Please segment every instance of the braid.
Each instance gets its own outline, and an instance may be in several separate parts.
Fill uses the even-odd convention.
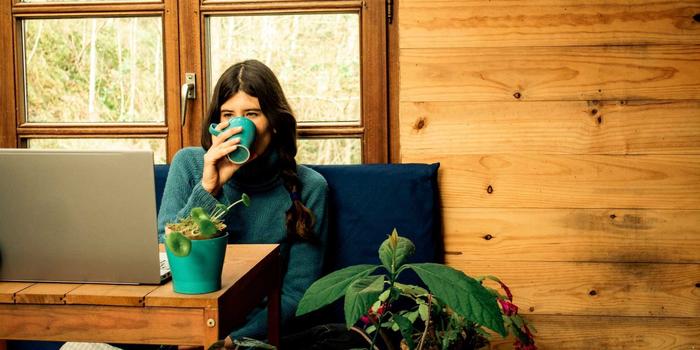
[[[286,226],[288,239],[293,241],[299,239],[316,243],[318,239],[314,235],[314,230],[315,218],[312,212],[302,202],[300,196],[303,186],[298,177],[296,169],[297,166],[295,157],[281,150],[280,155],[282,170],[280,175],[283,181],[284,186],[290,194],[292,204],[286,213]]]

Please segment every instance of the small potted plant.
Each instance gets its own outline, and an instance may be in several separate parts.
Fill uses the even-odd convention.
[[[210,214],[200,207],[193,208],[188,217],[182,218],[177,222],[166,225],[165,247],[172,274],[174,292],[188,294],[199,294],[212,292],[221,289],[221,275],[228,239],[228,234],[225,230],[226,226],[221,220],[235,205],[242,203],[249,207],[250,199],[246,194],[242,194],[241,199],[228,206],[221,204],[217,205],[214,211]]]
[[[344,297],[344,310],[346,327],[351,328],[358,323],[371,340],[369,350],[381,341],[387,349],[418,349],[422,350],[453,349],[480,349],[489,344],[489,338],[493,332],[506,337],[510,330],[515,336],[515,349],[536,350],[531,328],[523,318],[518,315],[509,290],[500,280],[492,276],[472,278],[460,271],[442,264],[430,263],[408,264],[407,260],[415,251],[415,246],[409,239],[399,236],[395,229],[386,241],[379,248],[380,265],[355,265],[331,273],[318,280],[310,286],[300,301],[296,314],[301,315],[311,312]],[[399,275],[409,269],[414,271],[427,288],[398,282]],[[484,285],[486,279],[497,282],[506,294]],[[371,274],[382,267],[385,273],[375,275]]]

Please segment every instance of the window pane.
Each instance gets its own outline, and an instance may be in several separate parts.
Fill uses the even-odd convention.
[[[122,149],[133,150],[152,150],[154,153],[154,161],[157,165],[166,163],[166,143],[165,139],[155,138],[107,139],[109,138],[55,138],[51,139],[45,138],[39,139],[28,139],[28,148],[41,149],[67,149],[90,150],[118,150]]]
[[[26,93],[26,122],[77,123],[128,123],[139,122],[164,123],[164,98],[162,22],[160,17],[122,17],[112,18],[31,19],[22,21],[23,29]]]
[[[361,116],[360,81],[359,16],[355,14],[301,14],[290,15],[212,16],[208,18],[208,51],[210,62],[210,92],[223,71],[231,65],[245,59],[258,59],[270,67],[279,78],[286,95],[299,121],[359,122]]]
[[[303,164],[360,164],[362,160],[361,151],[361,139],[357,138],[336,138],[332,139],[307,139],[299,140],[299,147],[296,159],[298,163]]]

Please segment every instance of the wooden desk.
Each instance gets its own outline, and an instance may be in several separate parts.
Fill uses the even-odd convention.
[[[222,277],[222,289],[213,293],[198,295],[188,295],[173,293],[171,282],[157,286],[141,285],[137,286],[92,284],[33,283],[0,282],[0,339],[71,341],[140,344],[162,344],[207,347],[219,339],[223,339],[236,324],[243,321],[248,312],[267,295],[269,310],[269,341],[275,345],[279,344],[281,276],[278,244],[262,245],[228,245]],[[0,348],[4,347],[4,341],[0,341]]]

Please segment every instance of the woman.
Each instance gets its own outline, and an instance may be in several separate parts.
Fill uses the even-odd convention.
[[[256,60],[249,60],[232,65],[222,75],[216,85],[202,130],[202,147],[184,148],[175,155],[169,171],[158,219],[159,237],[162,242],[166,223],[173,222],[179,217],[186,217],[193,207],[202,207],[211,211],[219,203],[230,204],[246,192],[251,198],[251,207],[235,207],[225,219],[231,243],[280,243],[284,272],[281,301],[282,307],[281,313],[283,325],[293,317],[298,303],[306,289],[320,276],[327,233],[326,203],[327,183],[321,175],[309,168],[296,164],[296,122],[278,80],[268,67]],[[209,123],[218,123],[217,130],[221,131],[228,126],[228,120],[238,116],[245,116],[253,121],[257,129],[250,159],[243,165],[233,164],[225,155],[235,150],[240,140],[234,136],[241,131],[240,127],[228,130],[217,136],[209,135],[208,128]],[[243,336],[264,339],[267,333],[267,311],[259,307],[249,314],[244,325],[232,331],[225,341],[226,346],[231,348],[232,340]]]

